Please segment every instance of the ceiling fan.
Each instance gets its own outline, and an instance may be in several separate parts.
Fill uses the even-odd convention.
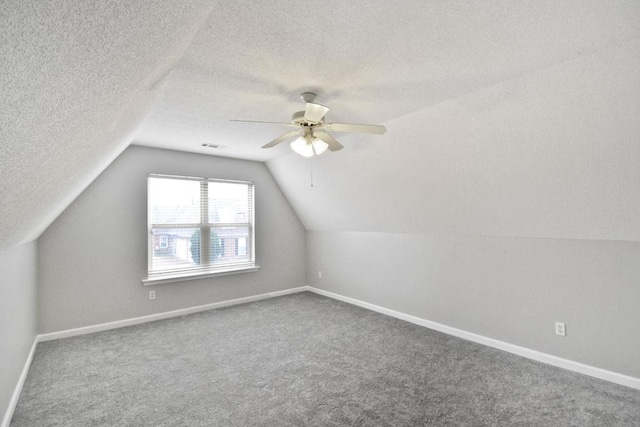
[[[282,135],[262,146],[262,148],[271,148],[285,141],[294,139],[290,147],[297,153],[307,158],[321,154],[327,150],[336,151],[343,149],[343,145],[325,131],[364,133],[382,135],[387,129],[381,125],[338,123],[327,123],[323,120],[330,108],[314,102],[317,95],[311,92],[305,92],[301,94],[301,98],[306,104],[305,111],[299,111],[293,114],[291,123],[243,120],[230,120],[235,122],[278,124],[290,127],[299,128]]]

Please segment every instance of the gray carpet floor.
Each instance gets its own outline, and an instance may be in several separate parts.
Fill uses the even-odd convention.
[[[433,425],[640,426],[640,391],[624,387],[532,361],[310,293],[303,293],[119,329],[39,344],[10,426],[398,426]]]

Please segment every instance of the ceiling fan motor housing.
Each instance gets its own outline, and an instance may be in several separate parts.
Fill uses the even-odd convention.
[[[317,96],[315,93],[311,92],[304,92],[300,96],[303,101],[307,103],[313,103]]]
[[[292,122],[297,125],[303,127],[310,127],[318,125],[323,123],[322,121],[318,123],[311,123],[305,120],[304,115],[305,117],[305,111],[299,111],[292,114]]]

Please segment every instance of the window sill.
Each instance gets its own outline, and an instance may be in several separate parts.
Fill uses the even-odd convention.
[[[254,265],[250,266],[230,268],[225,270],[220,270],[213,272],[197,272],[188,274],[172,275],[159,275],[142,279],[142,283],[144,286],[148,286],[164,284],[178,282],[196,280],[214,277],[246,273],[258,271],[261,267]]]

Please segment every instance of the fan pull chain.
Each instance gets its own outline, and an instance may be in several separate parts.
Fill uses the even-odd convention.
[[[312,158],[309,158],[310,170],[310,187],[312,188],[314,187],[313,178],[313,163]]]

